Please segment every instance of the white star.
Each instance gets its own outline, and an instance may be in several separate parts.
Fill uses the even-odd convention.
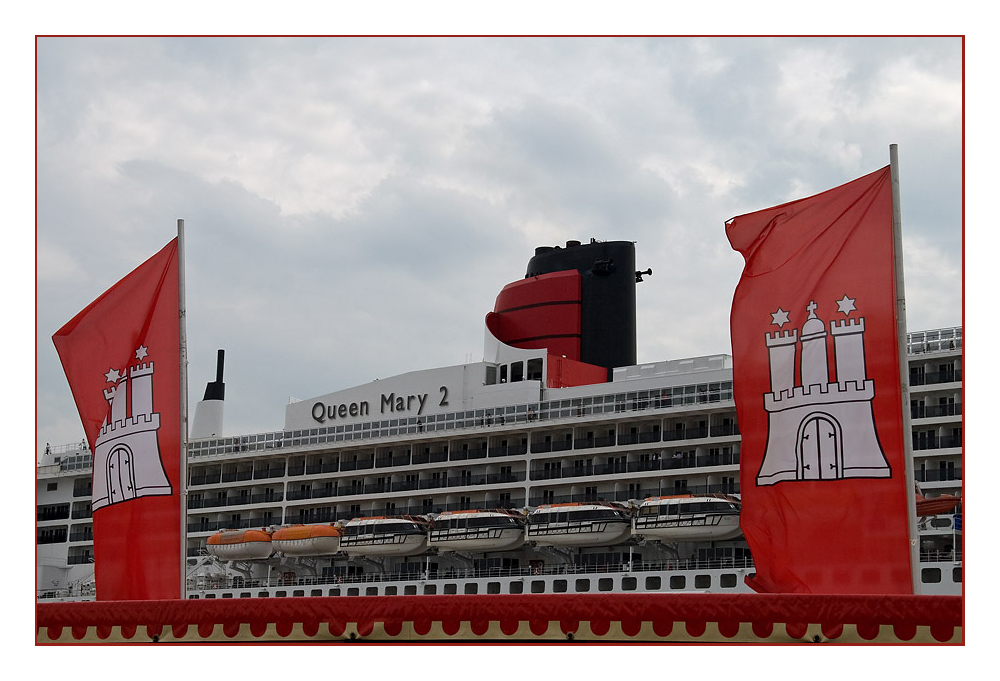
[[[837,301],[838,309],[839,312],[843,312],[847,316],[852,311],[856,310],[855,303],[854,305],[856,299],[851,299],[845,294],[842,300]]]
[[[783,310],[779,307],[775,313],[771,313],[772,319],[772,324],[776,324],[781,328],[784,324],[789,322],[788,312]]]
[[[135,355],[136,360],[141,360],[145,358],[148,354],[147,348],[144,346],[140,346],[136,351]]]
[[[116,369],[112,368],[105,374],[106,381],[110,383],[116,383],[120,380],[121,376],[119,372]]]

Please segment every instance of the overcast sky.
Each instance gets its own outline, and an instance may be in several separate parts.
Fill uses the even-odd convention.
[[[889,144],[899,144],[908,324],[911,331],[962,324],[962,42],[956,38],[584,38],[337,38],[44,38],[37,41],[37,446],[78,441],[84,434],[51,339],[52,332],[176,235],[176,219],[185,219],[190,393],[192,408],[214,376],[216,349],[226,349],[226,434],[280,430],[286,403],[404,372],[482,360],[484,319],[503,285],[521,278],[536,246],[592,239],[636,241],[636,265],[654,273],[638,286],[638,360],[644,362],[730,352],[728,315],[743,259],[728,246],[723,223],[734,216],[823,191],[889,164]]]

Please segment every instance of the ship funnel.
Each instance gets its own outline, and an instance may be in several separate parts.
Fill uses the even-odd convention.
[[[592,241],[584,245],[577,241],[568,241],[565,248],[552,248],[536,254],[528,263],[526,278],[536,277],[551,273],[574,271],[579,273],[580,287],[579,310],[579,327],[562,332],[579,334],[579,361],[607,368],[609,381],[614,367],[635,365],[636,361],[636,286],[640,274],[651,274],[651,270],[640,273],[635,266],[635,247],[632,241]],[[526,336],[541,336],[541,333],[525,333]]]
[[[217,369],[216,380],[207,384],[203,400],[197,404],[193,423],[190,435],[190,439],[199,439],[221,435],[223,425],[225,390],[225,384],[223,380],[224,360],[224,350],[219,348],[217,358]]]

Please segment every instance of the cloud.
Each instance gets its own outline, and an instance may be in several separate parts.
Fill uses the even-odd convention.
[[[73,442],[73,406],[48,338],[54,330],[174,235],[176,218],[186,220],[191,399],[215,373],[215,349],[227,349],[227,431],[248,432],[281,428],[287,397],[305,398],[397,373],[481,359],[482,322],[503,285],[521,277],[535,247],[593,238],[637,242],[637,267],[655,271],[637,290],[640,362],[728,352],[728,309],[743,260],[727,246],[723,226],[728,218],[830,188],[887,164],[889,143],[900,143],[910,329],[961,323],[962,53],[956,39],[676,38],[405,38],[45,38],[38,40],[37,289],[39,439]]]

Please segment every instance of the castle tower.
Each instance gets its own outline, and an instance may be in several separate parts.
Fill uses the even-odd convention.
[[[766,335],[766,344],[769,350],[769,360],[771,387],[772,395],[778,395],[786,394],[790,397],[795,384],[795,368],[796,348],[798,340],[796,330]]]
[[[810,313],[802,328],[802,355],[801,378],[802,385],[808,388],[815,385],[825,386],[829,381],[826,341],[827,336],[824,323],[816,316],[817,304],[812,300],[807,308]]]
[[[863,318],[858,320],[845,320],[841,322],[833,321],[830,325],[830,333],[834,336],[837,381],[843,390],[849,382],[860,387],[866,380],[865,358],[863,340],[865,327]]]

